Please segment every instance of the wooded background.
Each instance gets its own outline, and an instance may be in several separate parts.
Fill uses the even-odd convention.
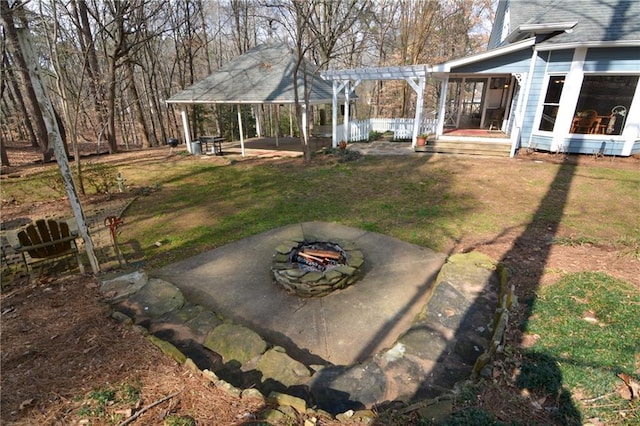
[[[284,42],[320,70],[377,66],[394,66],[438,63],[484,50],[493,18],[494,0],[180,0],[0,0],[2,28],[2,47],[0,127],[2,164],[9,165],[5,144],[23,142],[41,150],[45,162],[53,156],[38,100],[34,93],[28,71],[29,64],[18,42],[20,32],[26,31],[31,40],[41,75],[45,81],[65,143],[98,142],[112,153],[134,147],[154,147],[182,134],[179,116],[165,100],[255,46],[267,42]],[[413,116],[412,91],[404,81],[364,82],[359,88],[355,117],[409,117]],[[203,132],[214,132],[230,138],[238,134],[235,105],[221,105],[216,107],[193,106],[188,109],[194,137]],[[425,103],[428,112],[436,109],[437,87],[435,83],[427,87]],[[245,114],[266,114],[264,107],[246,108]],[[283,118],[282,129],[289,129],[288,119]]]

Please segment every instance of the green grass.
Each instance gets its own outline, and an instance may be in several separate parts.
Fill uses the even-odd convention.
[[[368,157],[353,161],[344,161],[344,149],[317,155],[310,165],[296,159],[257,164],[251,160],[234,161],[227,164],[177,157],[173,160],[104,167],[87,165],[86,169],[102,180],[106,176],[120,171],[130,186],[159,189],[139,198],[125,214],[126,226],[121,229],[120,241],[127,256],[133,252],[126,242],[142,248],[148,260],[156,266],[283,225],[313,220],[335,222],[385,234],[439,251],[449,252],[461,238],[471,237],[479,241],[492,239],[504,232],[522,229],[532,221],[542,229],[560,219],[559,228],[570,231],[578,237],[556,236],[555,243],[570,245],[593,243],[618,247],[628,255],[637,258],[640,235],[637,220],[640,174],[635,170],[611,168],[609,161],[601,167],[583,167],[505,160],[473,161],[459,158],[395,157]],[[56,181],[57,170],[54,166],[48,172],[2,181],[2,201],[14,200],[19,204],[59,198],[65,193]],[[155,242],[165,240],[170,242],[156,248]]]
[[[141,196],[127,211],[118,241],[129,259],[135,246],[141,248],[151,269],[258,233],[289,224],[314,220],[338,223],[388,235],[447,253],[463,238],[480,243],[532,226],[537,229],[558,229],[570,231],[569,236],[556,235],[551,243],[570,246],[596,245],[616,247],[624,258],[640,259],[640,230],[638,223],[640,175],[637,170],[614,169],[608,161],[601,166],[582,167],[520,161],[472,161],[461,158],[393,157],[369,157],[347,162],[342,152],[334,161],[304,164],[298,159],[256,164],[251,159],[222,164],[185,157],[175,162],[144,163],[102,170],[100,176],[114,170],[122,173],[129,185],[160,189]],[[620,410],[627,412],[627,418],[640,423],[637,409],[614,395],[587,404],[576,399],[589,400],[610,394],[622,383],[615,375],[620,372],[636,375],[640,368],[639,343],[640,298],[632,287],[603,274],[571,274],[557,284],[540,290],[527,331],[542,336],[535,346],[525,351],[517,384],[544,393],[556,401],[557,415],[566,424],[598,416],[612,424],[621,423]],[[19,179],[3,179],[2,198],[24,204],[61,197],[64,192],[56,181],[57,169]],[[98,390],[88,396],[82,409],[89,415],[106,415],[103,410],[115,400],[123,400],[120,389],[112,396],[113,389]],[[495,419],[487,412],[468,410],[458,414],[460,424],[473,421],[491,423]],[[583,321],[583,314],[592,309],[598,323]]]
[[[77,413],[80,417],[100,420],[101,423],[110,424],[119,424],[124,418],[121,411],[127,408],[134,408],[139,402],[141,398],[141,393],[140,384],[133,385],[128,383],[124,383],[119,386],[105,386],[94,389],[85,397]]]
[[[610,208],[620,200],[632,200],[639,177],[634,171],[617,171],[613,180],[607,181],[598,169],[588,168],[576,170],[552,164],[512,164],[482,173],[494,173],[487,177],[477,177],[463,160],[429,162],[422,158],[393,158],[370,157],[355,161],[303,165],[298,160],[255,166],[248,161],[222,166],[204,162],[180,163],[161,172],[154,165],[148,170],[121,168],[129,180],[144,185],[155,183],[163,188],[151,201],[141,198],[126,215],[139,219],[155,219],[140,229],[128,229],[126,233],[143,247],[151,247],[155,241],[170,238],[172,244],[154,252],[178,251],[184,256],[287,224],[314,220],[340,223],[390,235],[409,242],[447,252],[463,235],[490,238],[505,230],[521,227],[533,220],[542,224],[561,218],[561,226],[580,230],[580,238],[557,240],[558,244],[582,244],[593,241],[613,244],[625,235],[632,239],[640,236],[632,224],[637,220],[633,208],[622,208],[604,218],[599,217],[598,209]],[[568,214],[584,208],[584,197],[575,195],[571,185],[583,185],[597,178],[600,196],[590,202],[588,214]],[[181,211],[200,215],[189,231],[176,226]],[[539,204],[552,184],[559,197],[548,199],[545,206]],[[506,191],[513,181],[519,182],[517,191]],[[529,182],[520,176],[536,173],[536,179]],[[564,175],[575,172],[571,180]],[[620,178],[629,184],[620,186]],[[559,171],[562,176],[553,181]],[[569,193],[567,201],[563,195]]]
[[[625,424],[624,421],[640,422],[640,406],[637,400],[632,404],[617,395],[616,390],[623,383],[616,375],[623,372],[635,378],[640,367],[640,292],[631,285],[601,273],[579,273],[566,276],[560,282],[540,290],[526,332],[541,336],[536,344],[525,352],[525,360],[518,381],[520,387],[541,392],[560,401],[558,414],[566,424],[579,424],[577,419],[600,418],[607,424]],[[569,394],[579,395],[579,400],[570,401]],[[617,413],[622,410],[626,415],[625,420]]]

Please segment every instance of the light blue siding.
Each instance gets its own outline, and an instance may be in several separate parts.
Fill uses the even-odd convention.
[[[521,137],[524,143],[529,140],[531,134],[536,125],[534,122],[536,110],[540,99],[545,95],[541,95],[542,87],[547,66],[546,60],[548,56],[546,52],[537,54],[534,71],[528,98],[524,113]]]
[[[573,50],[560,50],[558,51],[549,51],[544,54],[546,60],[548,64],[548,73],[565,72],[569,72],[573,58],[574,52]]]
[[[596,138],[592,139],[583,138],[574,136],[574,137],[565,139],[566,152],[574,154],[587,154],[591,155],[599,153],[599,154],[617,156],[621,155],[624,143],[622,140],[614,140],[611,138],[604,137],[600,139]]]
[[[640,47],[625,47],[621,48],[612,48],[588,49],[584,67],[584,72],[610,72],[612,71],[640,73]]]
[[[450,73],[484,73],[488,74],[495,73],[519,73],[528,71],[529,62],[533,51],[529,48],[523,48],[522,50],[505,55],[470,64],[452,68]]]
[[[636,140],[634,143],[634,144],[631,151],[631,155],[640,154],[640,140]]]
[[[622,152],[624,140],[614,140],[611,138],[585,138],[577,135],[577,137],[567,138],[564,141],[564,152],[574,154],[585,154],[592,155],[597,153],[612,156],[620,156]],[[529,148],[541,151],[551,151],[552,136],[533,135],[528,143],[523,144],[523,148]],[[634,145],[635,153],[640,153],[640,140]]]
[[[552,139],[551,137],[545,136],[534,135],[531,139],[530,143],[523,144],[524,147],[526,147],[537,150],[546,151],[550,151]]]

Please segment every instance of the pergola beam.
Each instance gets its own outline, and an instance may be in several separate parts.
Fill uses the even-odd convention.
[[[427,69],[426,65],[416,65],[412,66],[378,67],[367,68],[324,71],[320,73],[321,78],[333,81],[332,142],[332,146],[337,148],[337,100],[339,91],[344,89],[345,97],[345,113],[344,126],[345,136],[348,143],[349,135],[349,98],[359,83],[364,80],[405,80],[416,93],[416,107],[412,140],[412,147],[416,146],[417,138],[421,124],[427,73]]]

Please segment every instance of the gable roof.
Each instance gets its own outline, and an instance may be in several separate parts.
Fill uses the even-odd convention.
[[[492,32],[492,47],[498,45],[497,35],[501,30],[503,20],[507,20],[510,31],[501,45],[537,35],[541,38],[538,44],[540,48],[567,45],[596,45],[600,44],[640,45],[640,1],[636,0],[529,0],[525,1],[501,0],[497,10],[496,26]]]
[[[269,103],[278,104],[291,104],[295,102],[295,94],[293,84],[293,77],[295,65],[297,61],[297,55],[286,44],[265,44],[257,46],[223,66],[205,78],[177,93],[165,101],[169,103],[178,103],[253,104]],[[332,83],[324,80],[314,73],[315,67],[306,61],[307,79],[311,87],[310,98],[310,103],[332,103]],[[300,95],[299,99],[303,101],[303,73],[301,67],[298,73],[298,91]]]

